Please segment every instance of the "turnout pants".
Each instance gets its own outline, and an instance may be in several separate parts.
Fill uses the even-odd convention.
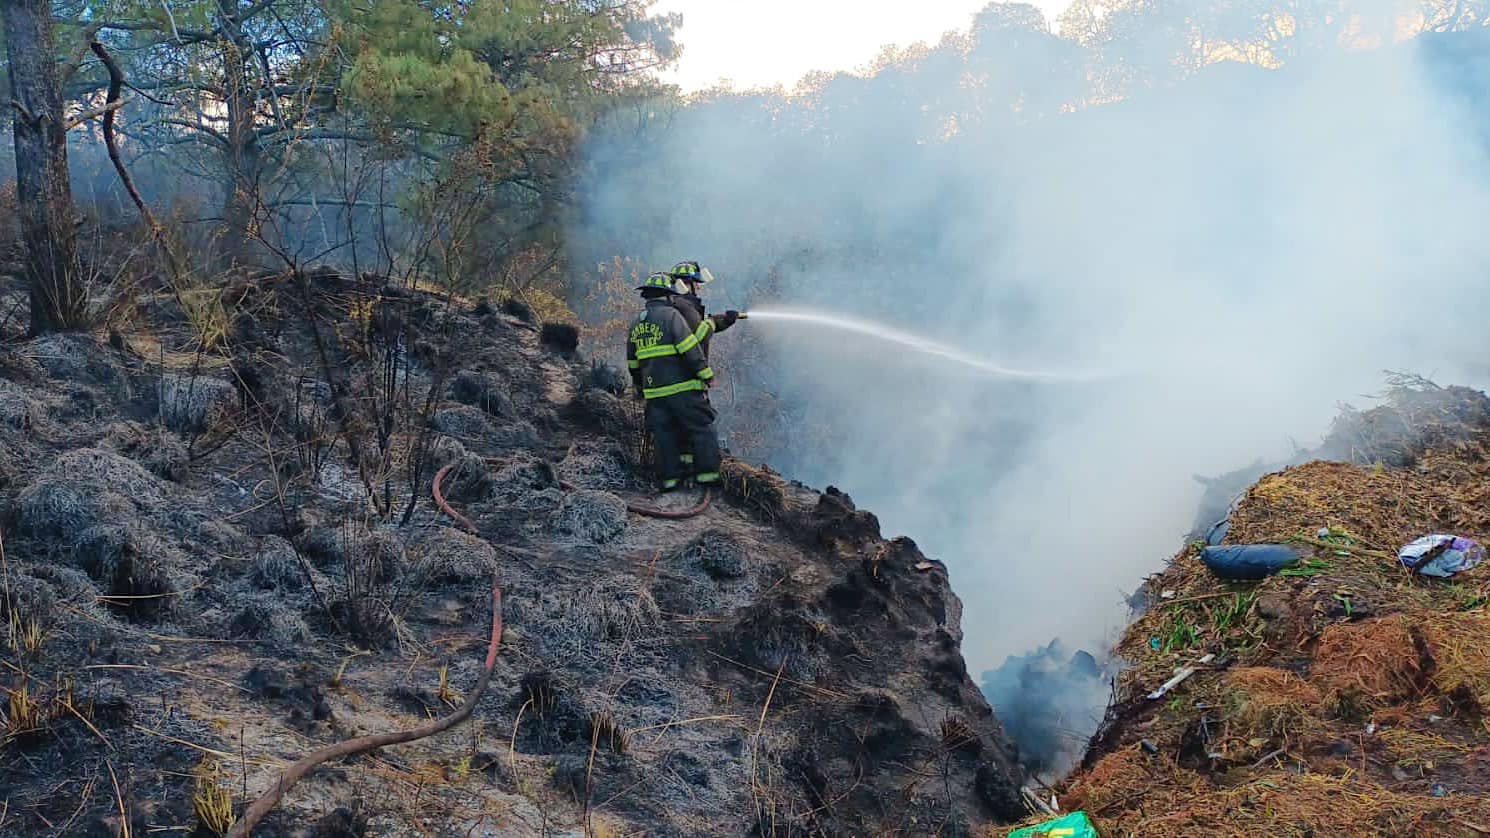
[[[701,484],[718,482],[721,457],[718,439],[714,426],[717,415],[703,391],[688,391],[646,402],[646,421],[652,436],[657,465],[664,489],[674,488],[690,471]],[[692,453],[692,469],[684,467],[684,450]]]

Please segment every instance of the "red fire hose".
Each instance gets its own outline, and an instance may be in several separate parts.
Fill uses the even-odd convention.
[[[493,584],[491,633],[483,670],[476,684],[460,708],[444,718],[432,720],[408,730],[354,737],[310,753],[286,768],[273,785],[245,810],[242,817],[228,832],[226,838],[247,838],[259,822],[272,811],[288,791],[318,766],[332,759],[420,739],[446,731],[469,718],[481,700],[491,680],[500,645],[503,624],[501,616],[502,598],[501,588]]]
[[[473,524],[460,513],[451,507],[443,496],[443,481],[456,464],[448,464],[437,472],[432,483],[432,490],[433,498],[439,507],[443,511],[453,520],[469,532],[475,533],[476,529]]]

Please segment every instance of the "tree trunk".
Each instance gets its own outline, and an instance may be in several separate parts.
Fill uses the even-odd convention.
[[[233,0],[223,0],[220,4],[222,26],[226,41],[223,45],[225,72],[223,92],[227,124],[225,158],[224,230],[221,245],[222,269],[229,270],[243,265],[250,259],[250,246],[258,225],[259,201],[260,151],[256,134],[255,91],[252,73],[249,66],[251,44],[243,32]]]
[[[85,327],[87,301],[81,278],[76,236],[76,220],[71,199],[61,95],[56,68],[51,6],[48,0],[0,0],[0,8],[9,58],[8,67],[15,108],[14,138],[17,185],[31,306],[30,330],[33,335]]]

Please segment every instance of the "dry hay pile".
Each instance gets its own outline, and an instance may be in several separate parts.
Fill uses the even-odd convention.
[[[1423,695],[1428,674],[1434,664],[1423,634],[1401,614],[1361,623],[1333,624],[1324,630],[1315,649],[1310,673],[1335,708],[1341,712],[1372,710],[1414,699]]]
[[[1394,373],[1387,376],[1388,387],[1380,397],[1384,404],[1363,412],[1344,404],[1320,451],[1327,458],[1367,464],[1376,463],[1396,467],[1413,466],[1426,451],[1448,452],[1458,456],[1483,445],[1490,432],[1490,397],[1479,391],[1459,386],[1442,387],[1425,378],[1410,374]]]
[[[1262,746],[1258,741],[1284,741],[1305,734],[1317,733],[1319,726],[1314,714],[1321,700],[1320,690],[1305,679],[1289,671],[1267,667],[1238,667],[1223,674],[1223,708],[1226,724],[1224,745],[1236,745],[1252,751]],[[1221,752],[1230,752],[1228,747]]]
[[[1393,792],[1352,778],[1312,773],[1273,772],[1226,788],[1215,787],[1200,775],[1172,765],[1158,770],[1147,766],[1130,751],[1111,755],[1097,764],[1064,803],[1071,807],[1083,807],[1093,817],[1103,838],[1146,838],[1187,835],[1226,836],[1295,836],[1299,838],[1322,836],[1474,836],[1486,834],[1486,824],[1490,824],[1490,806],[1483,798],[1441,797]]]
[[[1206,835],[1490,835],[1490,565],[1446,581],[1415,577],[1396,561],[1397,548],[1427,533],[1448,532],[1490,542],[1490,400],[1477,392],[1397,378],[1387,405],[1368,412],[1347,410],[1336,423],[1326,449],[1356,462],[1312,461],[1262,478],[1249,490],[1232,515],[1228,543],[1292,543],[1302,552],[1301,564],[1258,583],[1224,582],[1200,562],[1200,544],[1188,547],[1145,585],[1146,609],[1127,630],[1117,650],[1132,665],[1118,677],[1117,697],[1083,767],[1063,788],[1063,809],[1086,808],[1103,836]],[[1147,693],[1208,653],[1216,658],[1159,700],[1147,700]]]
[[[1463,533],[1490,531],[1490,507],[1485,504],[1490,461],[1453,459],[1438,453],[1422,458],[1417,467],[1396,469],[1314,461],[1263,478],[1251,488],[1233,515],[1229,543],[1267,543],[1314,532],[1326,526],[1348,532],[1361,546],[1379,553],[1394,553],[1398,547],[1432,529]]]
[[[1476,611],[1465,613],[1428,613],[1421,616],[1420,622],[1435,664],[1431,677],[1433,687],[1439,692],[1450,697],[1476,712],[1490,712],[1490,614],[1481,604]]]

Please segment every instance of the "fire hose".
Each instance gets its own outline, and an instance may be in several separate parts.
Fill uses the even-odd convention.
[[[228,831],[226,838],[247,838],[257,824],[267,816],[290,789],[318,766],[330,760],[392,745],[410,742],[437,734],[454,727],[469,718],[482,698],[490,682],[499,651],[502,628],[501,610],[502,596],[500,587],[492,585],[492,626],[483,672],[460,708],[444,718],[431,721],[408,730],[354,737],[310,753],[286,768],[274,784],[245,811],[241,819]]]
[[[490,683],[499,651],[502,628],[501,608],[502,596],[500,587],[494,584],[492,591],[492,628],[483,672],[462,706],[450,715],[407,730],[354,737],[310,753],[286,768],[274,784],[249,807],[227,833],[225,838],[247,838],[255,827],[273,810],[293,786],[319,766],[333,759],[429,737],[455,727],[471,716]],[[684,510],[666,510],[628,502],[628,512],[652,518],[678,520],[693,518],[705,512],[711,504],[711,490],[706,489],[697,506]],[[456,466],[449,463],[437,472],[432,482],[433,499],[445,514],[468,531],[475,533],[477,529],[468,519],[450,505],[444,495],[443,482]],[[563,491],[574,491],[576,487],[562,480],[558,482]],[[747,319],[742,312],[739,319]]]
[[[682,510],[666,510],[627,501],[627,510],[634,514],[665,520],[680,520],[692,518],[702,514],[711,506],[711,490],[706,489],[702,498],[696,506]],[[439,469],[432,482],[432,495],[438,507],[455,522],[471,533],[477,532],[476,527],[463,515],[451,506],[444,495],[443,482],[456,467],[454,463]],[[566,491],[574,491],[576,487],[564,481],[559,481],[560,488]]]

